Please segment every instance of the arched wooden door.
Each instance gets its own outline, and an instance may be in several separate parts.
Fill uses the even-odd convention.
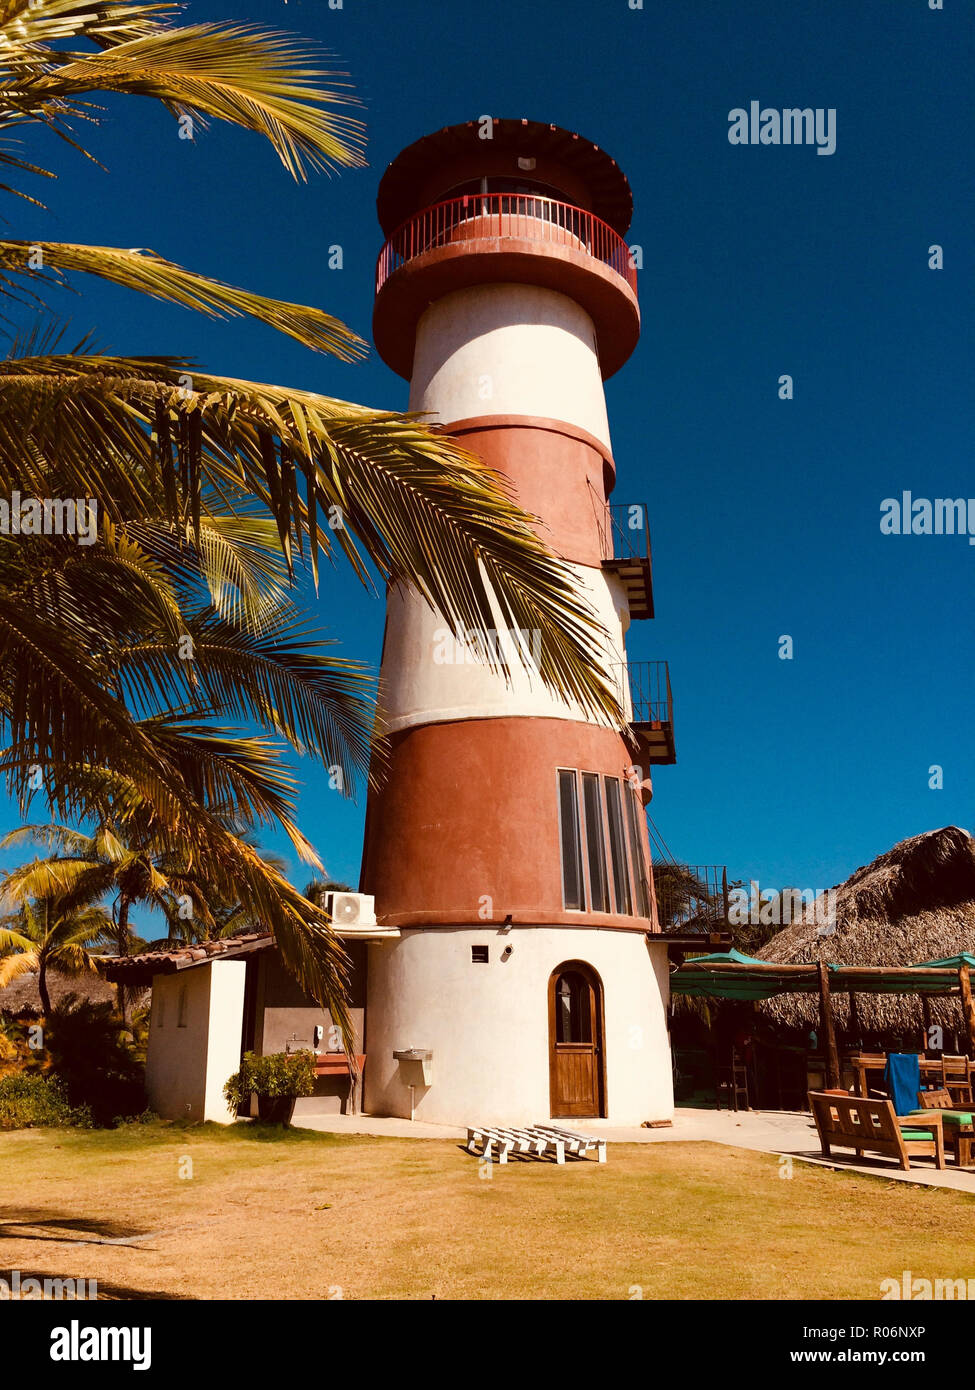
[[[549,982],[550,1094],[552,1116],[600,1117],[605,1115],[605,1079],[603,993],[599,975],[582,961],[567,961],[555,969]]]

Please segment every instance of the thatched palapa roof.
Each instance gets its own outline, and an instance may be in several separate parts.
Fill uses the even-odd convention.
[[[47,983],[53,1008],[57,1010],[69,995],[79,1000],[95,1004],[115,1002],[115,990],[102,976],[93,972],[69,976],[50,969],[47,976]],[[29,1011],[39,1015],[43,1012],[38,987],[38,977],[36,972],[28,972],[13,981],[0,991],[0,1012],[16,1015]]]
[[[868,865],[857,869],[836,891],[836,931],[825,934],[811,907],[761,948],[761,957],[769,962],[797,964],[824,960],[832,964],[899,966],[975,952],[975,839],[965,830],[953,825],[904,840]],[[857,994],[855,1004],[863,1031],[905,1034],[921,1026],[921,1003],[911,995]],[[768,1019],[795,1028],[818,1027],[818,1000],[814,995],[786,994],[762,1002],[759,1007]],[[962,1022],[957,995],[953,998],[930,998],[931,1021],[956,1031]],[[843,1029],[849,1025],[849,995],[834,995],[836,1023]]]

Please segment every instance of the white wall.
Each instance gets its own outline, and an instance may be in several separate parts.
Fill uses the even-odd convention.
[[[150,1107],[164,1118],[231,1123],[236,1116],[228,1109],[222,1093],[224,1084],[239,1067],[246,965],[243,961],[214,961],[168,975],[154,975],[146,1075],[147,1093]],[[184,996],[182,1015],[185,1024],[180,1025],[180,995]]]
[[[519,660],[515,643],[505,648],[512,666],[510,682],[446,639],[447,623],[416,594],[391,589],[388,599],[386,639],[383,657],[381,703],[388,730],[394,732],[420,724],[470,718],[526,716],[589,720],[578,704],[562,701]],[[625,592],[614,575],[592,568],[573,564],[579,593],[586,599],[609,636],[603,659],[604,671],[621,698],[628,718],[630,713],[628,687],[623,677],[624,635],[630,619]],[[529,653],[532,649],[531,634],[524,637]]]
[[[416,1119],[449,1124],[488,1123],[529,1124],[550,1118],[548,991],[550,974],[563,960],[580,959],[595,969],[603,980],[608,1119],[622,1126],[671,1117],[673,1109],[671,1058],[666,1019],[669,987],[666,946],[649,946],[642,932],[540,927],[499,932],[496,928],[433,928],[403,932],[400,942],[370,947],[366,1048],[365,1107],[368,1114],[410,1116],[410,1094],[391,1053],[413,1047],[433,1049],[432,1085],[416,1092]],[[489,945],[489,964],[471,963],[471,945]],[[514,950],[506,962],[500,956],[509,943]]]
[[[602,443],[611,457],[609,427],[592,319],[576,302],[559,292],[530,285],[504,284],[479,286],[456,291],[432,303],[418,323],[409,410],[433,412],[444,423],[486,415],[526,415],[556,419],[585,430]]]

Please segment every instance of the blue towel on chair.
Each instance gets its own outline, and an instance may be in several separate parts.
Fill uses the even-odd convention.
[[[888,1057],[884,1074],[885,1086],[892,1101],[897,1115],[904,1115],[916,1110],[918,1106],[918,1093],[920,1089],[920,1068],[918,1055],[891,1053]]]

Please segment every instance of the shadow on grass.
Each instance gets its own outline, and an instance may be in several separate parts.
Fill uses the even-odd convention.
[[[111,1128],[77,1129],[54,1129],[38,1127],[9,1132],[20,1136],[29,1135],[56,1141],[53,1146],[66,1151],[89,1150],[121,1151],[176,1142],[211,1141],[228,1145],[255,1143],[292,1147],[313,1145],[334,1147],[372,1140],[382,1143],[385,1137],[315,1130],[296,1127],[291,1128],[244,1119],[225,1125],[214,1122],[171,1121],[157,1119],[124,1123]]]
[[[36,1235],[32,1231],[48,1229],[77,1232],[81,1236],[100,1237],[104,1239],[122,1239],[134,1237],[142,1233],[138,1227],[106,1219],[64,1215],[52,1215],[49,1209],[22,1208],[0,1212],[0,1238],[28,1240],[57,1240],[58,1237],[44,1234]]]

